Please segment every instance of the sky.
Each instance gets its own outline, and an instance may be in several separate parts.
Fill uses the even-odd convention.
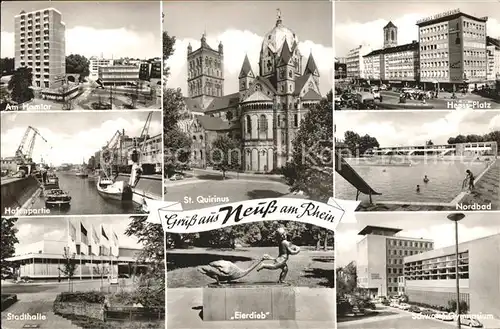
[[[427,140],[432,140],[434,144],[447,144],[447,140],[460,134],[464,135],[473,134],[483,135],[492,131],[500,130],[500,114],[496,111],[487,112],[481,111],[458,110],[450,112],[441,111],[421,112],[335,112],[336,138],[343,139],[345,131],[353,131],[362,136],[367,134],[377,139],[381,147],[416,145],[425,144]]]
[[[500,37],[500,1],[495,0],[462,2],[445,0],[437,1],[426,0],[422,1],[405,1],[403,6],[400,1],[381,1],[374,0],[370,1],[345,2],[341,1],[335,3],[335,27],[334,31],[335,57],[345,57],[349,50],[364,44],[369,45],[375,49],[380,49],[383,45],[383,27],[391,20],[398,28],[398,41],[400,45],[418,40],[418,28],[416,24],[416,20],[458,8],[463,12],[478,17],[488,16],[487,29],[487,34],[492,37]]]
[[[92,56],[104,56],[104,58],[119,58],[124,57],[145,59],[156,57],[161,57],[162,36],[161,31],[161,14],[160,3],[143,1],[137,2],[127,1],[123,2],[107,1],[100,2],[76,1],[53,2],[45,1],[1,1],[1,57],[14,57],[14,16],[18,14],[23,10],[27,12],[48,8],[54,8],[61,12],[63,21],[66,25],[66,56],[73,54],[79,54],[88,58]]]
[[[225,77],[224,92],[227,95],[238,91],[238,76],[246,53],[247,54],[255,74],[259,75],[258,62],[263,36],[275,26],[277,13],[280,8],[283,25],[295,32],[299,40],[299,49],[303,57],[303,65],[304,69],[311,50],[320,73],[320,88],[323,96],[331,89],[333,82],[333,55],[331,27],[332,23],[332,7],[331,2],[325,1],[282,1],[278,2],[268,1],[236,1],[222,2],[210,1],[204,2],[185,1],[181,2],[163,2],[163,12],[165,13],[164,28],[170,35],[176,37],[175,51],[166,64],[170,67],[171,75],[168,81],[168,86],[182,89],[184,95],[187,95],[187,47],[190,42],[194,50],[199,48],[202,35],[206,30],[207,43],[216,50],[221,40],[224,47],[224,73]]]
[[[42,112],[28,113],[2,113],[1,122],[1,157],[13,157],[28,126],[35,127],[47,141],[46,143],[37,136],[32,157],[36,163],[42,157],[51,164],[56,166],[66,163],[81,164],[83,160],[87,161],[111,139],[117,130],[125,129],[125,134],[131,137],[139,137],[149,112],[141,111],[111,112],[58,112],[46,113]],[[153,113],[148,135],[152,136],[162,132],[161,112],[157,111]]]
[[[18,219],[15,225],[18,230],[16,236],[20,243],[15,245],[16,249],[22,250],[22,245],[29,244],[40,241],[42,239],[49,240],[62,241],[67,239],[67,222],[69,219],[72,223],[76,223],[79,219],[88,224],[93,223],[97,228],[99,224],[103,224],[111,226],[117,235],[120,247],[127,248],[142,248],[134,236],[129,237],[124,234],[130,221],[129,216],[106,216],[98,217],[93,216],[91,217],[23,217]]]
[[[403,229],[396,236],[404,237],[429,239],[434,241],[434,249],[439,249],[445,247],[454,245],[455,241],[455,236],[454,223],[446,218],[447,213],[443,212],[425,212],[383,213],[357,213],[356,216],[357,223],[340,223],[336,229],[336,267],[344,266],[351,262],[356,260],[356,244],[364,237],[358,234],[365,226],[370,225]],[[498,214],[489,212],[469,212],[464,219],[459,222],[458,227],[459,243],[469,241],[496,234],[500,234],[500,221],[498,221]]]

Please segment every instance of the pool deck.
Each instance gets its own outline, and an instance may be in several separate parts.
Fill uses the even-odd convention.
[[[368,202],[362,202],[358,207],[356,211],[440,211],[452,211],[457,210],[457,204],[468,205],[478,204],[483,205],[491,204],[491,210],[500,210],[500,161],[496,160],[477,177],[474,190],[470,193],[462,192],[458,195],[449,203],[406,202],[400,202],[396,201],[392,202],[375,202],[371,204]]]

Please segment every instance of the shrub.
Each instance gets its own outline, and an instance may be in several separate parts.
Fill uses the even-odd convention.
[[[56,302],[77,302],[96,303],[100,304],[104,303],[105,298],[105,294],[100,292],[94,291],[88,292],[63,292],[56,297]]]

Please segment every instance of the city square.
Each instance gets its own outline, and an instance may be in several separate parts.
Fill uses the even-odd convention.
[[[11,2],[2,4],[2,49],[0,89],[1,94],[0,107],[2,111],[89,110],[133,109],[144,108],[159,109],[161,104],[161,43],[159,11],[159,3],[151,2],[147,4],[129,3],[101,4],[89,2],[70,6],[61,2],[53,8],[48,2]],[[126,46],[135,41],[134,47]],[[130,24],[141,21],[137,26]],[[111,12],[115,17],[110,20]],[[136,12],[141,13],[140,19]],[[142,19],[149,16],[147,20]]]
[[[398,8],[397,13],[391,9],[381,14],[385,21],[381,26],[382,20],[372,21],[364,13],[379,11],[390,4],[373,3],[339,3],[336,8],[336,21],[335,36],[337,49],[335,63],[336,88],[335,105],[336,110],[369,109],[398,109],[417,110],[436,109],[443,110],[466,109],[484,110],[500,108],[500,31],[499,19],[500,4],[496,3],[487,4],[479,8],[472,5],[464,5],[458,9],[448,8],[441,4],[431,4],[425,8],[415,8],[412,4]],[[351,16],[355,11],[359,25],[345,21],[344,17]],[[345,37],[351,27],[357,31],[353,39]]]

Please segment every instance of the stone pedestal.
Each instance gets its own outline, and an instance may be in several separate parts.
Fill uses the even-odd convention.
[[[235,283],[231,284],[211,285],[203,289],[203,321],[227,321],[250,320],[295,320],[295,292],[294,288],[285,284],[271,283]]]

